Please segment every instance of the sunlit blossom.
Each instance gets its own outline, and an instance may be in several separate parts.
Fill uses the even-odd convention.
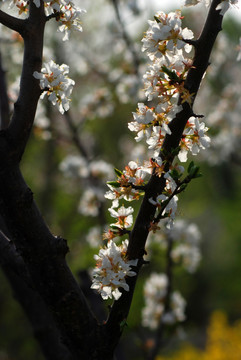
[[[106,299],[114,297],[116,300],[120,298],[121,294],[120,288],[124,289],[125,291],[129,291],[129,287],[126,281],[126,276],[135,276],[136,272],[132,270],[132,267],[137,265],[138,260],[128,260],[126,257],[127,248],[128,244],[128,240],[123,241],[121,245],[117,246],[111,239],[105,248],[100,249],[99,254],[94,256],[94,257],[97,262],[96,267],[93,271],[93,283],[91,288],[97,290],[101,295],[103,299]]]
[[[42,68],[40,73],[36,71],[32,74],[35,78],[40,80],[40,86],[43,91],[41,98],[42,98],[47,94],[49,101],[51,101],[53,105],[57,105],[58,109],[62,114],[69,109],[69,104],[70,100],[69,97],[72,92],[73,87],[75,83],[73,80],[68,77],[69,70],[69,66],[64,64],[60,65],[56,64],[52,59],[47,63],[45,63],[43,68]]]

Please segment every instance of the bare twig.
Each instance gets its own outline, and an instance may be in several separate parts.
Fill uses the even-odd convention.
[[[126,44],[128,49],[130,52],[132,56],[134,66],[136,75],[140,74],[139,73],[140,60],[138,56],[134,46],[127,32],[123,21],[120,14],[118,3],[119,0],[112,0],[113,6],[115,11],[116,17],[118,21],[122,36],[122,37]]]

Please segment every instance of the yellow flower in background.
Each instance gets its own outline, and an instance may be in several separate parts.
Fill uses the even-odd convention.
[[[185,345],[182,349],[171,356],[158,356],[156,360],[241,360],[241,320],[236,321],[233,325],[229,326],[226,314],[220,311],[215,311],[211,318],[209,327],[207,331],[207,338],[206,349],[204,350],[197,349],[191,345]]]

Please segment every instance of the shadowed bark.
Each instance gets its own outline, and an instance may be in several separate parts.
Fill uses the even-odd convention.
[[[24,40],[24,55],[19,97],[14,107],[14,112],[9,126],[0,131],[0,214],[11,236],[11,244],[3,233],[0,234],[1,264],[13,288],[16,297],[22,305],[34,327],[36,335],[41,345],[47,359],[53,359],[50,347],[46,342],[46,338],[42,333],[43,328],[47,329],[54,345],[58,348],[55,352],[61,355],[55,359],[71,360],[111,360],[116,346],[124,328],[123,324],[127,319],[135,287],[137,276],[126,279],[130,288],[129,292],[123,291],[121,298],[113,303],[107,322],[99,324],[92,313],[84,295],[68,266],[65,259],[68,248],[65,240],[52,234],[44,220],[34,200],[32,192],[24,181],[19,165],[29,138],[35,115],[37,105],[41,92],[38,81],[33,76],[34,71],[40,71],[42,63],[42,54],[45,23],[49,18],[45,17],[43,0],[38,9],[31,0],[29,16],[26,20],[20,20],[0,11],[0,23],[20,33]],[[173,150],[178,147],[183,131],[188,120],[193,114],[192,107],[203,76],[209,64],[209,59],[216,37],[221,29],[222,17],[216,9],[221,0],[213,0],[203,31],[198,40],[194,41],[195,53],[193,67],[189,70],[185,83],[185,87],[192,95],[191,104],[183,102],[183,109],[169,125],[172,134],[166,136],[161,153],[167,164],[167,171],[174,159]],[[164,189],[166,182],[163,176],[159,177],[153,173],[146,187],[145,195],[132,231],[131,230],[128,251],[128,259],[140,259],[136,269],[137,275],[142,265],[146,241],[149,231],[150,223],[155,215],[156,207],[149,202],[149,198],[156,198]],[[33,307],[27,309],[28,305],[22,293],[24,288],[33,302]],[[46,317],[41,326],[41,331],[36,326],[36,322],[42,312]],[[60,337],[65,345],[59,342]],[[42,309],[40,313],[37,309]]]

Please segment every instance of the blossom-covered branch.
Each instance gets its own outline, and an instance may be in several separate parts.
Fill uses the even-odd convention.
[[[188,141],[185,150],[191,149],[193,154],[197,153],[199,146],[204,148],[209,145],[209,141],[205,134],[206,129],[204,125],[200,124],[193,113],[192,107],[201,81],[209,63],[209,59],[216,37],[221,29],[222,17],[218,8],[220,1],[214,0],[211,5],[205,25],[200,37],[195,41],[195,55],[193,61],[183,58],[183,49],[190,52],[190,45],[185,40],[192,38],[192,33],[187,29],[181,29],[181,18],[178,12],[169,14],[157,13],[154,21],[149,22],[150,27],[143,41],[143,48],[147,51],[150,58],[153,63],[144,77],[145,81],[146,95],[150,101],[155,99],[158,103],[154,108],[149,108],[140,103],[138,113],[134,117],[135,121],[130,129],[138,132],[137,141],[145,137],[148,144],[153,134],[155,136],[152,147],[158,149],[154,155],[158,160],[153,168],[151,177],[145,187],[145,193],[143,201],[133,228],[130,234],[127,255],[129,259],[141,259],[145,253],[145,245],[150,227],[150,223],[154,217],[157,204],[149,202],[149,198],[155,199],[163,193],[167,183],[166,174],[173,169],[172,161],[178,153],[181,139]],[[129,293],[124,291],[120,298],[112,307],[107,325],[111,330],[115,327],[116,333],[113,337],[118,337],[122,332],[118,325],[127,317],[136,281],[131,277],[127,282],[130,288]],[[184,129],[190,120],[190,129],[183,135]],[[168,120],[168,114],[174,105],[174,113]],[[180,158],[186,161],[186,157]]]

